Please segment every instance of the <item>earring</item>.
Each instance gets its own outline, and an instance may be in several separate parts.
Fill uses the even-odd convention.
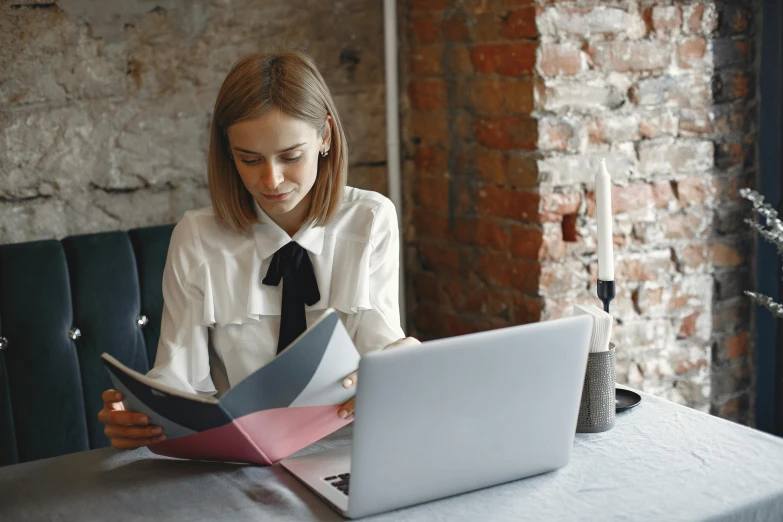
[[[329,151],[330,150],[323,150],[325,151],[321,151],[320,153],[322,157],[326,157],[328,155]]]

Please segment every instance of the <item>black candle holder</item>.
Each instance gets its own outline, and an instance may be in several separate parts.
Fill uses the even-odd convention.
[[[609,310],[609,304],[615,296],[615,280],[608,281],[604,281],[599,279],[597,282],[597,295],[604,305],[604,309],[608,314]]]

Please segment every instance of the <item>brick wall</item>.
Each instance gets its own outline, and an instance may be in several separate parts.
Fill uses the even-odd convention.
[[[569,302],[594,302],[596,277],[594,173],[603,156],[614,180],[613,203],[618,292],[612,310],[617,320],[613,337],[618,346],[618,379],[655,394],[738,421],[752,423],[752,348],[747,340],[751,313],[741,290],[750,288],[751,236],[741,219],[748,213],[736,193],[755,176],[757,5],[749,2],[635,1],[410,0],[403,9],[407,25],[405,76],[408,97],[405,122],[409,307],[416,333],[427,339],[560,316]]]
[[[408,39],[402,53],[406,75],[407,106],[403,106],[405,147],[404,176],[407,196],[406,221],[408,288],[411,324],[416,333],[425,338],[451,335],[538,320],[544,301],[538,294],[542,265],[540,260],[558,246],[545,245],[541,222],[536,163],[537,123],[533,115],[537,40],[536,9],[527,2],[500,8],[489,3],[418,0],[408,3],[404,24]]]
[[[386,168],[382,4],[365,0],[344,0],[337,4],[315,0],[289,2],[245,0],[74,0],[50,1],[17,0],[0,3],[0,244],[178,221],[185,210],[210,204],[206,182],[206,155],[210,117],[218,89],[232,63],[246,53],[281,46],[300,46],[313,55],[330,85],[348,132],[351,148],[350,180],[353,185],[386,192]]]

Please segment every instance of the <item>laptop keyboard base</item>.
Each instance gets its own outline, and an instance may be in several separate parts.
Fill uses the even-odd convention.
[[[341,474],[322,478],[327,482],[347,496],[348,496],[349,492],[350,478],[350,473]]]

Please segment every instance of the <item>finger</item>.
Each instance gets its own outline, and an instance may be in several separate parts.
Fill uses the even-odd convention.
[[[160,436],[153,437],[136,439],[117,437],[111,438],[111,446],[117,449],[134,449],[152,444],[158,442],[160,442],[166,439],[165,435],[158,435]]]
[[[127,426],[123,426],[108,424],[104,430],[105,435],[111,438],[117,437],[120,438],[131,438],[135,439],[155,437],[162,434],[164,430],[159,426],[147,426],[143,427]]]
[[[404,337],[388,345],[383,349],[391,349],[421,344],[419,340],[413,337]]]
[[[352,373],[348,376],[342,381],[342,384],[344,388],[350,388],[354,386],[358,381],[358,371]]]
[[[338,411],[338,415],[341,419],[345,419],[354,414],[355,406],[355,400],[356,399],[352,398],[344,404],[342,406]]]
[[[397,347],[407,346],[411,346],[420,345],[421,341],[414,337],[407,337],[403,339],[402,339]]]
[[[149,417],[143,414],[127,411],[121,411],[104,409],[99,412],[98,419],[105,424],[113,424],[129,426],[134,425],[144,426],[149,424]]]
[[[104,405],[109,405],[121,401],[124,397],[122,393],[112,389],[103,391],[102,398]]]

